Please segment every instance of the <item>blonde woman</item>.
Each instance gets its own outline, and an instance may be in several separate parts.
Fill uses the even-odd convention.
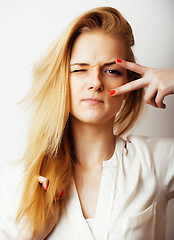
[[[1,239],[32,239],[36,240],[47,239],[79,240],[106,239],[164,239],[165,231],[167,202],[174,196],[174,142],[172,139],[156,140],[143,137],[129,136],[125,141],[121,136],[133,127],[136,121],[142,112],[144,99],[147,103],[159,108],[165,108],[163,101],[165,96],[174,93],[174,70],[154,69],[141,66],[136,64],[131,48],[134,44],[134,39],[130,25],[116,9],[108,7],[101,7],[89,11],[76,18],[65,30],[48,51],[34,67],[34,80],[33,85],[25,100],[30,103],[33,108],[32,115],[32,122],[28,136],[28,143],[24,157],[18,164],[7,167],[2,176],[3,182],[1,189],[2,197],[0,201],[1,205],[0,228]],[[145,96],[143,87],[148,87]]]

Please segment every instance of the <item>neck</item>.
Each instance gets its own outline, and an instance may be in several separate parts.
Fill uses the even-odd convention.
[[[114,152],[115,148],[115,137],[113,134],[113,121],[108,122],[104,124],[99,125],[97,124],[91,124],[82,122],[78,120],[71,116],[70,120],[73,133],[75,153],[76,157],[76,165],[77,165],[84,169],[91,169],[95,166],[102,165],[102,162],[111,158]]]

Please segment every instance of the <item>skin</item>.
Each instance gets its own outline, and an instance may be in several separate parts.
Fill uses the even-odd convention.
[[[127,81],[126,69],[121,68],[115,63],[115,59],[119,56],[123,58],[125,57],[125,50],[119,38],[98,30],[81,34],[74,43],[72,50],[70,65],[70,95],[71,99],[70,114],[70,121],[73,131],[76,159],[76,163],[73,169],[73,174],[84,218],[91,218],[95,217],[96,208],[100,186],[103,167],[102,162],[111,158],[114,152],[115,146],[115,137],[113,134],[113,126],[116,113],[118,112],[123,102],[128,96],[128,94],[122,94],[113,98],[108,94],[110,89],[116,86],[118,87],[128,82]]]
[[[58,220],[59,214],[59,207],[58,202],[56,199],[56,195],[53,206],[54,210],[54,215],[49,217],[46,222],[43,230],[39,231],[34,235],[32,228],[30,225],[27,225],[24,229],[19,232],[17,238],[16,236],[15,240],[41,240],[46,238],[51,232],[56,224]],[[47,191],[49,186],[49,182],[48,179],[42,176],[39,176],[38,179],[38,181],[42,186],[45,191]]]
[[[118,96],[118,95],[127,93],[131,91],[146,87],[147,89],[146,93],[144,98],[146,103],[152,105],[153,107],[165,109],[166,105],[162,102],[167,95],[174,94],[174,69],[163,69],[151,68],[147,67],[134,63],[121,60],[121,62],[117,60],[117,64],[121,67],[138,73],[142,75],[142,78],[132,82],[128,83],[123,86],[116,88],[112,89],[111,91],[115,90],[115,94],[111,95],[114,96]]]
[[[89,199],[80,189],[86,189],[86,192],[92,201],[89,206],[94,206],[94,210],[100,182],[102,170],[102,161],[107,160],[112,156],[115,148],[115,137],[113,134],[113,126],[115,115],[119,110],[123,102],[128,96],[128,94],[122,94],[113,98],[108,94],[110,89],[121,86],[127,82],[126,70],[115,63],[116,58],[125,58],[125,51],[120,39],[113,37],[112,35],[106,34],[100,31],[93,31],[93,32],[81,34],[75,41],[72,50],[70,65],[77,63],[85,63],[89,65],[81,66],[74,65],[70,67],[70,96],[71,100],[70,115],[70,119],[74,134],[76,155],[78,160],[74,172],[74,178],[80,193],[82,203],[84,197],[89,203]],[[44,239],[55,225],[57,221],[57,211],[55,211],[55,216],[46,223],[43,231],[33,238],[32,230],[29,226],[20,232],[16,240],[23,239]],[[38,181],[42,184],[44,189],[47,190],[48,180],[40,175]],[[92,181],[94,191],[91,192],[91,188],[87,188],[83,184],[79,186],[79,182],[83,183],[85,178],[87,182]],[[77,70],[86,69],[87,66],[88,71],[83,71],[77,72]],[[105,63],[113,63],[106,66]]]
[[[102,161],[109,159],[112,155],[115,147],[115,138],[113,134],[113,125],[116,113],[118,112],[123,102],[128,96],[128,94],[122,94],[113,98],[108,94],[110,89],[123,85],[123,84],[127,83],[126,69],[120,67],[115,63],[115,59],[119,57],[125,58],[125,50],[120,39],[108,34],[106,34],[99,30],[96,30],[91,32],[81,34],[76,40],[73,46],[72,51],[70,65],[70,92],[71,96],[70,119],[73,130],[75,143],[75,150],[77,158],[77,165],[83,169],[92,169],[102,164]],[[94,98],[103,102],[101,102],[86,100]],[[114,62],[114,64],[106,66],[103,64]],[[79,66],[81,65],[75,63],[86,63],[87,65]]]
[[[114,152],[115,144],[115,139],[112,130],[115,115],[119,110],[123,101],[128,98],[130,91],[145,87],[147,88],[145,97],[145,101],[155,107],[165,108],[163,101],[164,97],[174,93],[174,70],[148,68],[137,64],[124,61],[120,62],[115,59],[125,59],[125,54],[124,49],[119,39],[108,34],[107,35],[100,31],[93,31],[93,32],[81,34],[76,40],[73,46],[70,64],[79,63],[87,63],[87,66],[80,66],[75,65],[70,67],[70,84],[71,100],[70,119],[74,134],[75,148],[77,159],[74,175],[76,186],[80,194],[81,199],[81,203],[85,201],[90,202],[89,207],[94,206],[91,212],[95,212],[96,200],[94,196],[98,195],[98,191],[102,169],[102,162],[110,158]],[[37,233],[37,236],[33,237],[32,229],[28,226],[17,236],[16,240],[34,240],[38,240],[45,239],[53,229],[57,222],[59,210],[57,204],[55,204],[55,215],[48,219],[42,232]],[[142,74],[142,78],[127,84],[126,69]],[[48,180],[42,176],[38,176],[38,180],[46,191],[48,186]],[[115,70],[121,72],[121,75],[110,73],[105,75],[103,70]],[[90,191],[90,187],[84,185],[84,181],[90,184],[90,180],[95,191]],[[104,68],[103,63],[116,61],[116,63]],[[116,90],[112,96],[109,94],[110,90]],[[88,71],[77,72],[77,70],[87,69]],[[83,100],[89,98],[93,100]],[[110,74],[115,76],[111,78]],[[98,100],[103,101],[98,103]]]

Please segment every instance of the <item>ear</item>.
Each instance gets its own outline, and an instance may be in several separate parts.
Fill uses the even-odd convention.
[[[124,94],[124,100],[127,100],[129,98],[130,92],[128,92]]]

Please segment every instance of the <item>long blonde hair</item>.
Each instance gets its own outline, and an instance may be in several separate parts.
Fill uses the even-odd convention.
[[[52,213],[52,205],[55,194],[60,193],[64,189],[68,191],[72,181],[73,155],[73,140],[72,133],[69,122],[69,109],[70,105],[69,88],[69,65],[73,43],[78,35],[85,32],[97,29],[120,36],[124,43],[127,54],[126,60],[135,62],[134,56],[131,48],[134,44],[134,39],[130,25],[116,9],[109,7],[99,7],[91,10],[77,17],[62,33],[50,47],[43,57],[34,65],[33,72],[34,80],[30,91],[24,100],[31,103],[32,109],[32,122],[29,130],[27,147],[23,159],[25,166],[24,190],[16,220],[17,224],[24,217],[26,223],[30,223],[36,231],[42,227],[46,220]],[[114,124],[115,134],[121,135],[131,128],[137,120],[143,105],[143,89],[131,92],[129,97],[122,110],[117,117]],[[39,174],[49,179],[49,188],[47,192],[39,185],[37,178]],[[130,71],[127,71],[129,82],[139,77],[139,75]],[[66,199],[62,199],[59,204],[63,209],[65,200]]]

